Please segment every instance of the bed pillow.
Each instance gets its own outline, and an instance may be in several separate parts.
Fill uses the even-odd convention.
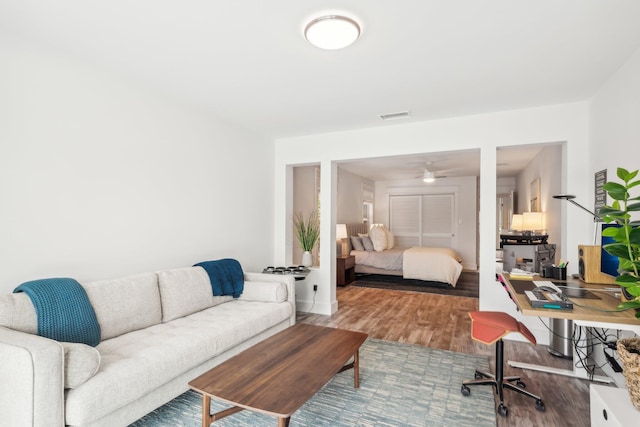
[[[362,242],[362,238],[360,237],[355,236],[351,236],[350,239],[353,250],[361,251],[365,250]]]
[[[361,238],[364,249],[364,250],[369,251],[374,251],[374,247],[372,242],[370,238],[367,236]]]
[[[374,226],[369,230],[369,235],[373,244],[375,251],[379,252],[387,249],[387,239],[386,234],[382,226]]]
[[[386,238],[387,242],[387,249],[391,249],[396,246],[395,245],[395,237],[393,233],[385,226],[382,226],[382,228],[385,233]]]

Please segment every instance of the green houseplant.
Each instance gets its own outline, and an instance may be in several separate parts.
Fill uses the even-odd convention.
[[[304,252],[302,262],[304,266],[308,267],[312,265],[311,253],[319,239],[320,233],[320,226],[317,214],[316,212],[312,212],[306,217],[300,212],[295,214],[293,221],[294,232],[299,242],[301,247]]]
[[[600,215],[605,223],[615,222],[619,227],[610,227],[603,230],[603,235],[613,238],[614,242],[604,245],[604,249],[610,254],[618,257],[619,261],[618,274],[615,282],[623,288],[627,301],[621,302],[618,306],[618,310],[636,309],[640,308],[640,221],[631,219],[631,213],[640,211],[640,196],[631,197],[630,190],[640,184],[640,180],[635,180],[639,170],[630,172],[623,168],[617,168],[617,176],[623,183],[608,182],[604,185],[604,189],[613,202],[599,210]],[[640,319],[640,311],[637,311],[635,316]]]
[[[615,282],[623,288],[623,301],[618,305],[617,310],[636,309],[635,317],[640,318],[640,284],[640,222],[631,220],[632,213],[640,211],[640,197],[631,197],[630,190],[640,184],[640,180],[636,180],[638,170],[630,172],[623,168],[617,168],[617,176],[623,183],[608,182],[604,185],[604,189],[614,202],[602,208],[599,212],[603,219],[607,223],[615,222],[619,227],[611,227],[603,230],[603,235],[613,238],[614,243],[604,245],[604,249],[610,254],[619,257],[618,275]],[[623,363],[623,371],[630,399],[633,405],[640,411],[640,353],[640,337],[630,337],[617,340],[617,347],[618,353]]]

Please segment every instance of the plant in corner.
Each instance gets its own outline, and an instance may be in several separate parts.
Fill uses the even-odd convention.
[[[610,227],[603,230],[603,235],[613,238],[614,242],[604,245],[604,249],[610,254],[619,258],[618,274],[615,282],[625,289],[628,301],[622,302],[618,305],[617,310],[640,309],[640,221],[631,219],[631,213],[640,211],[640,196],[631,197],[629,190],[640,185],[640,180],[634,180],[638,174],[638,170],[630,172],[623,168],[617,168],[617,176],[623,183],[607,182],[604,186],[604,190],[613,200],[612,204],[599,209],[599,213],[605,223],[615,222],[619,227]],[[640,311],[636,311],[635,317],[640,318]]]
[[[305,253],[302,264],[308,267],[312,265],[312,261],[309,260],[305,261],[305,254],[308,260],[311,256],[310,253],[314,248],[319,239],[320,233],[320,226],[316,212],[312,212],[306,217],[299,211],[294,217],[293,222],[295,234],[300,244],[302,249]]]

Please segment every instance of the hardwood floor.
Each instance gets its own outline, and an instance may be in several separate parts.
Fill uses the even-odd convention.
[[[495,361],[495,348],[471,340],[470,329],[471,322],[467,312],[478,310],[478,300],[474,298],[457,297],[411,292],[376,289],[348,286],[337,289],[338,311],[331,316],[303,313],[297,313],[299,322],[364,332],[374,338],[421,345],[446,350],[488,356],[493,367]],[[536,411],[534,400],[514,392],[505,391],[505,404],[509,409],[509,415],[505,417],[497,416],[497,426],[590,426],[589,401],[589,381],[545,373],[514,368],[505,365],[505,375],[520,375],[530,391],[541,396],[546,406],[546,412]],[[515,360],[572,370],[571,361],[553,356],[547,351],[547,346],[540,345],[534,346],[526,342],[504,341],[505,360]]]

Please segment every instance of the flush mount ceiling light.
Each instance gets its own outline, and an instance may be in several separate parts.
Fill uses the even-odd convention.
[[[327,15],[315,19],[308,23],[304,31],[305,38],[312,44],[322,49],[333,50],[344,48],[350,45],[358,39],[360,35],[360,26],[356,21],[350,18],[338,15]]]

